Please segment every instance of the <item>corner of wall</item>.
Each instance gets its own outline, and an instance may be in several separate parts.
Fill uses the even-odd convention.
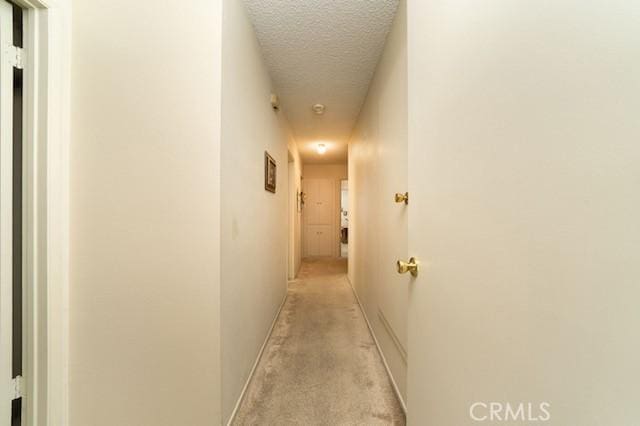
[[[221,188],[233,197],[223,196],[221,207],[221,314],[222,407],[224,423],[228,421],[248,379],[273,320],[286,293],[288,272],[288,149],[293,143],[285,113],[271,109],[270,98],[273,87],[259,44],[242,2],[235,0],[223,0],[222,51],[222,93]],[[264,189],[264,154],[266,150],[276,160],[276,193]],[[237,268],[237,260],[250,257],[256,266],[251,268]]]

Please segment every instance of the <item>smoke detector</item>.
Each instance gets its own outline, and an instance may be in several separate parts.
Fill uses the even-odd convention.
[[[320,115],[324,114],[325,110],[325,106],[323,104],[319,104],[319,103],[312,106],[312,110],[313,110],[315,114]]]

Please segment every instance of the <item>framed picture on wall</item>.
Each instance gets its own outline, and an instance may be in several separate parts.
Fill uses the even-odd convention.
[[[275,193],[276,191],[276,164],[275,160],[271,157],[267,151],[265,151],[265,190]]]

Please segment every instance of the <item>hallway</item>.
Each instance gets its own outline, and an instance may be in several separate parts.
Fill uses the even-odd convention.
[[[239,425],[272,424],[325,425],[346,424],[371,425],[405,425],[405,420],[401,407],[395,395],[382,361],[346,276],[347,259],[304,259],[297,281],[290,282],[286,300],[233,423]]]
[[[133,2],[124,0],[0,0],[0,426],[261,426],[354,425],[467,426],[471,425],[640,426],[640,1],[431,0],[217,0]]]

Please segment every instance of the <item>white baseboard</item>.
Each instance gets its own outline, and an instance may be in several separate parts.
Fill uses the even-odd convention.
[[[392,384],[393,389],[399,401],[405,416],[407,415],[407,409],[406,404],[401,394],[387,362],[385,356],[377,339],[374,331],[369,321],[368,317],[355,289],[348,276],[347,275],[347,280],[350,286],[358,304],[362,313],[368,328],[372,336],[378,352],[380,355],[384,365],[386,371]]]
[[[226,425],[231,426],[234,420],[240,406],[244,398],[249,385],[254,375],[258,365],[263,353],[275,327],[277,321],[286,301],[288,295],[288,291],[287,291],[273,320],[270,328],[261,347],[259,352],[250,372],[241,392],[232,412]]]

